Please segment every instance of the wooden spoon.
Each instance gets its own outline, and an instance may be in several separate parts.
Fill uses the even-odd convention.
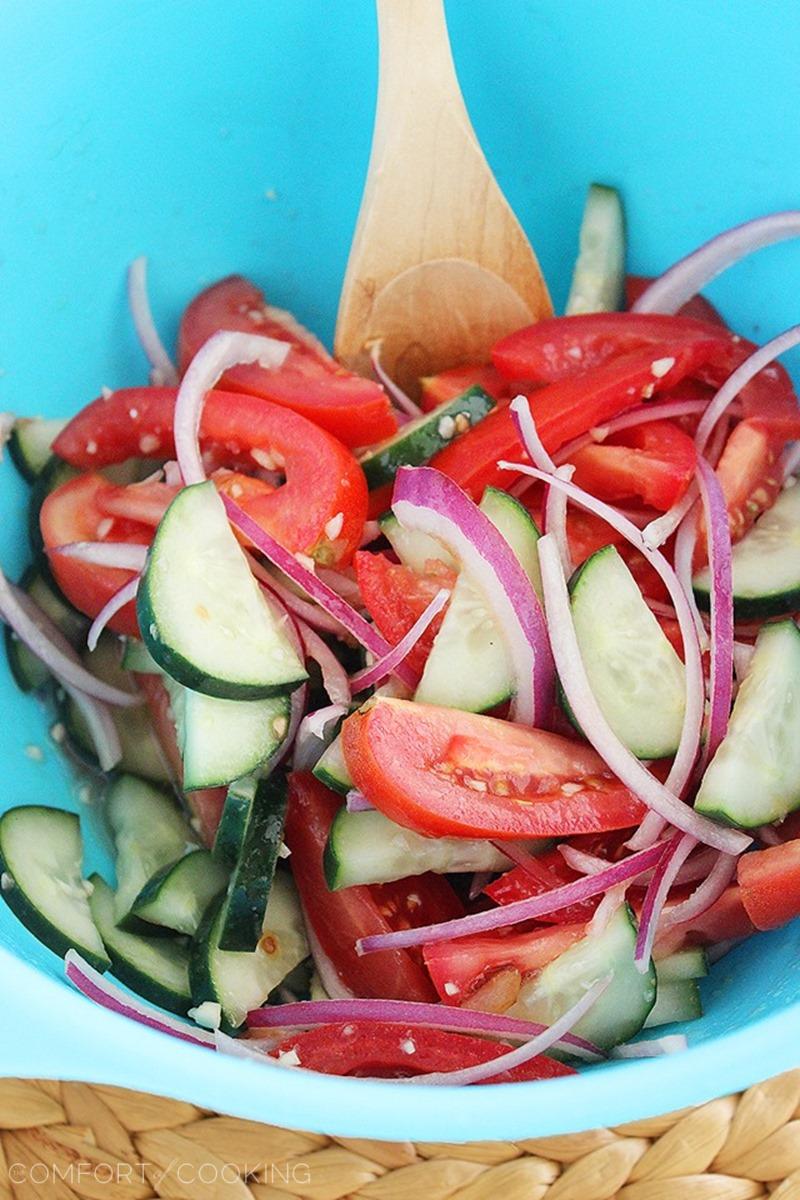
[[[487,164],[466,111],[452,60],[442,0],[377,0],[380,52],[378,101],[369,169],[340,302],[335,340],[337,357],[351,368],[369,373],[368,350],[379,341],[382,366],[405,388],[416,395],[419,377],[468,362],[487,362],[491,345],[504,334],[553,313],[549,296],[535,255]]]

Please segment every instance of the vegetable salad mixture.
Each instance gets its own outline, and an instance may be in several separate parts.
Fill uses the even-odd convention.
[[[759,348],[731,330],[698,291],[719,272],[758,247],[800,234],[800,212],[772,214],[720,235],[653,281],[626,275],[622,203],[613,188],[590,188],[567,313],[509,334],[484,361],[422,379],[413,399],[389,380],[373,347],[374,380],[345,371],[312,335],[244,278],[232,275],[191,299],[181,321],[176,366],[158,338],[147,303],[143,259],[129,271],[131,312],[152,367],[150,385],[107,390],[67,421],[20,418],[7,422],[13,459],[30,484],[31,566],[17,585],[0,576],[8,661],[18,685],[55,705],[54,738],[104,786],[103,813],[115,852],[115,875],[85,877],[79,816],[45,804],[15,807],[0,818],[2,897],[27,927],[65,961],[68,979],[95,1002],[185,1040],[271,1064],[336,1074],[464,1084],[555,1078],[607,1057],[664,1053],[685,1045],[685,1034],[638,1034],[701,1016],[700,978],[735,942],[800,915],[800,572],[800,408],[779,356],[800,342],[799,326]]]

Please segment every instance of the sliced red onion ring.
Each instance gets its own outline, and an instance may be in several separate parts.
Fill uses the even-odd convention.
[[[502,461],[498,465],[522,472],[563,491],[578,505],[600,517],[625,537],[643,556],[661,577],[672,600],[683,640],[686,677],[686,703],[683,727],[677,752],[666,781],[666,788],[680,796],[691,776],[699,745],[704,705],[704,686],[700,648],[691,605],[674,571],[663,554],[647,545],[641,532],[613,507],[598,500],[572,483],[523,464],[507,464]],[[568,598],[563,587],[568,625],[572,629]],[[559,627],[551,625],[551,637]],[[592,696],[592,702],[599,715],[599,710]],[[621,748],[621,744],[613,737],[615,744]],[[577,641],[572,637],[577,654]]]
[[[508,858],[512,863],[549,886],[553,885],[554,877],[545,867],[541,865],[533,854],[524,846],[514,841],[491,840],[491,845],[501,854]]]
[[[340,623],[318,606],[298,596],[261,565],[252,555],[248,554],[248,561],[254,575],[268,590],[279,598],[285,607],[312,628],[346,638],[347,632]]]
[[[611,865],[603,872],[556,887],[544,894],[513,902],[504,906],[436,924],[369,936],[358,941],[355,946],[359,954],[453,940],[510,926],[545,916],[604,893],[619,883],[635,878],[656,865],[664,852],[664,844],[659,844]]]
[[[295,770],[305,771],[311,770],[321,756],[327,744],[327,736],[328,728],[340,719],[348,710],[347,706],[339,704],[332,704],[305,715],[300,723],[294,743],[293,765]]]
[[[141,1024],[193,1044],[213,1049],[215,1045],[213,1034],[189,1023],[168,1015],[144,1003],[134,996],[122,990],[99,973],[74,950],[70,948],[65,957],[65,972],[68,979],[87,997],[108,1010],[127,1017]]]
[[[249,1028],[307,1028],[323,1024],[367,1020],[402,1023],[455,1032],[475,1033],[523,1041],[542,1033],[548,1028],[541,1024],[499,1014],[487,1013],[444,1004],[397,1000],[355,998],[348,1000],[301,1001],[289,1004],[267,1006],[250,1012],[247,1019]],[[604,1057],[603,1051],[585,1039],[566,1033],[559,1043],[571,1052],[595,1059]]]
[[[589,924],[589,931],[591,935],[599,937],[605,930],[611,920],[625,902],[626,894],[630,883],[624,882],[608,890],[601,900],[594,913]]]
[[[83,717],[96,752],[100,768],[104,773],[112,770],[122,758],[122,748],[118,731],[108,706],[74,687],[64,684],[64,689],[70,696]]]
[[[178,382],[178,372],[160,338],[154,322],[147,292],[147,257],[141,256],[131,262],[128,270],[127,285],[129,307],[138,339],[151,367],[151,383],[160,386],[175,386]]]
[[[640,424],[655,421],[702,414],[708,408],[709,400],[677,400],[653,404],[639,405],[602,425],[594,428],[567,443],[557,451],[555,461],[559,464],[570,463],[572,455],[587,445],[603,443],[610,437],[617,433]]]
[[[724,270],[755,251],[773,244],[800,236],[800,211],[790,210],[771,214],[745,222],[716,236],[676,263],[651,284],[631,307],[633,312],[673,314]]]
[[[662,837],[669,824],[661,815],[651,809],[646,815],[637,830],[625,844],[626,848],[632,851],[642,850],[658,842]]]
[[[661,930],[665,930],[690,920],[694,920],[707,911],[719,898],[727,888],[736,871],[738,857],[733,855],[719,854],[716,861],[705,878],[687,899],[676,904],[663,914],[660,924]]]
[[[87,635],[87,646],[91,652],[95,649],[102,633],[112,617],[136,597],[141,579],[141,576],[137,574],[116,591],[105,604],[98,615],[94,618]]]
[[[375,656],[380,657],[390,650],[389,645],[379,633],[326,583],[313,572],[299,562],[292,553],[284,548],[231,498],[222,493],[221,498],[232,523],[251,540],[258,550],[291,579]],[[416,685],[416,677],[405,664],[400,664],[394,673],[408,686],[413,689]]]
[[[348,706],[351,700],[350,682],[346,672],[336,656],[318,634],[301,620],[297,619],[296,623],[306,656],[316,661],[321,671],[323,686],[332,704]]]
[[[94,676],[83,666],[75,652],[55,625],[27,595],[8,581],[0,570],[0,616],[13,630],[19,638],[64,686],[70,686],[90,696],[115,706],[126,707],[138,706],[143,702],[141,697],[105,683]]]
[[[127,570],[142,571],[145,565],[148,547],[142,544],[79,541],[65,544],[48,549],[48,553],[54,553],[96,565]]]
[[[710,849],[701,851],[683,865],[673,883],[680,884],[705,880],[711,870],[719,858],[719,852]],[[557,848],[567,864],[574,870],[583,874],[594,874],[605,869],[610,865],[607,860],[578,849],[566,843],[562,843]],[[649,872],[638,881],[639,886],[648,881]]]
[[[356,579],[341,571],[328,567],[317,565],[316,570],[319,580],[328,585],[330,589],[354,607],[363,609],[363,599]]]
[[[381,364],[380,357],[382,346],[382,341],[375,341],[370,350],[370,358],[375,375],[398,409],[411,419],[415,419],[423,415],[423,411],[404,391],[400,386],[391,379]]]
[[[169,460],[164,465],[164,480],[167,485],[173,487],[182,487],[184,482],[179,465],[175,460]]]
[[[553,535],[565,575],[569,578],[573,570],[573,564],[569,546],[567,527],[567,497],[565,493],[553,487],[548,487],[544,513],[545,531]],[[575,467],[570,464],[558,468],[554,473],[555,477],[570,482],[575,472]]]
[[[188,485],[205,481],[206,477],[198,440],[203,406],[206,394],[226,371],[237,365],[257,363],[266,369],[273,369],[282,365],[290,349],[290,343],[254,334],[239,332],[220,331],[211,336],[194,357],[180,384],[174,412],[174,435],[176,455],[183,479]]]
[[[634,959],[637,969],[643,973],[648,969],[653,945],[664,905],[670,890],[684,861],[692,851],[697,843],[695,838],[686,834],[674,834],[655,869],[646,892],[639,922]]]
[[[371,811],[374,807],[364,794],[356,789],[350,789],[346,794],[345,801],[346,809],[349,813]]]
[[[509,407],[512,414],[513,423],[519,438],[528,454],[533,464],[541,470],[553,474],[557,471],[557,465],[545,448],[540,438],[529,400],[524,394],[519,394],[512,400]]]
[[[658,780],[629,752],[612,731],[593,694],[581,656],[572,619],[568,593],[556,546],[548,535],[538,543],[540,565],[552,645],[560,681],[570,706],[585,736],[613,773],[651,809],[667,820],[678,829],[707,844],[730,853],[744,849],[751,839],[734,830],[722,828],[684,804],[669,788]],[[680,597],[685,610],[686,597]]]
[[[682,1052],[687,1049],[688,1043],[685,1034],[672,1034],[656,1039],[620,1045],[613,1048],[610,1053],[611,1058],[626,1059],[650,1058]]]
[[[405,662],[412,651],[437,615],[446,605],[450,597],[450,591],[444,588],[439,590],[402,639],[383,656],[379,658],[372,664],[353,674],[350,681],[354,694],[363,691],[380,683],[393,673],[398,665]]]
[[[594,982],[586,991],[583,996],[549,1027],[522,1045],[501,1055],[490,1061],[464,1068],[448,1071],[427,1073],[412,1077],[408,1082],[415,1084],[466,1086],[478,1083],[530,1061],[549,1050],[566,1035],[596,1003],[611,983],[613,976],[609,975]]]
[[[307,939],[313,962],[323,988],[331,1000],[352,1000],[355,996],[344,984],[331,960],[324,951],[310,921],[305,917],[305,924]]]
[[[727,730],[733,695],[734,616],[731,537],[725,498],[715,472],[703,457],[699,455],[697,465],[698,478],[704,513],[712,584],[710,592],[710,616],[711,620],[709,710],[706,739],[701,756],[701,764],[709,762],[715,753]]]
[[[684,495],[669,509],[644,527],[643,534],[644,540],[651,548],[655,549],[662,545],[680,526],[698,498],[699,491],[696,480],[693,480]],[[712,440],[706,449],[705,458],[716,467],[727,439],[727,421],[719,421]]]
[[[505,639],[518,684],[513,707],[514,719],[521,723],[546,728],[550,725],[554,693],[554,671],[544,614],[535,590],[509,545],[492,523],[452,480],[430,467],[401,467],[396,476],[392,509],[402,525],[428,534],[444,544],[459,561],[473,583],[483,594]]]

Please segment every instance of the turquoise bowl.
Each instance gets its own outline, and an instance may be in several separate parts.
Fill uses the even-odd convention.
[[[0,408],[44,416],[72,413],[106,386],[142,383],[147,374],[126,313],[123,278],[128,261],[144,252],[150,257],[152,294],[159,326],[173,336],[182,306],[198,287],[236,269],[262,282],[270,298],[329,339],[369,149],[375,82],[375,25],[369,0],[226,0],[72,0],[28,0],[0,11],[0,163]],[[726,225],[800,202],[800,7],[786,2],[681,0],[570,0],[449,0],[452,42],[468,105],[488,157],[540,255],[557,304],[564,300],[586,184],[594,178],[622,186],[629,211],[631,268],[652,274]],[[546,1135],[630,1120],[705,1100],[800,1064],[800,924],[750,940],[717,964],[703,989],[707,1015],[687,1029],[689,1052],[659,1060],[612,1063],[570,1079],[460,1091],[279,1072],[184,1045],[95,1008],[64,983],[62,964],[0,906],[1,1073],[106,1082],[166,1094],[245,1117],[344,1135],[459,1140]],[[73,785],[48,736],[44,713],[0,671],[2,803],[74,804]],[[709,292],[741,332],[763,339],[800,317],[800,246],[768,249],[715,284]],[[4,462],[0,562],[12,576],[26,563],[25,488]],[[90,841],[91,866],[104,865],[102,838]]]

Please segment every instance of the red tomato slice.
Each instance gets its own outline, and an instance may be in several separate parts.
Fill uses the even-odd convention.
[[[582,938],[586,932],[586,923],[576,923],[541,930],[477,935],[454,940],[432,943],[424,948],[424,957],[430,976],[442,1001],[459,1007],[493,976],[505,968],[513,968],[523,977],[536,973]]]
[[[578,376],[563,378],[531,393],[530,398],[540,437],[546,449],[552,453],[571,440],[659,392],[673,387],[686,376],[694,374],[720,349],[719,332],[699,323],[690,323],[695,331],[685,333],[680,342],[641,346],[608,361],[604,361]],[[431,463],[453,479],[477,501],[487,485],[507,485],[510,475],[497,467],[497,459],[528,460],[518,438],[508,406],[491,412],[471,430],[435,455]],[[673,363],[661,376],[653,376],[653,363]],[[561,322],[579,318],[560,318]],[[532,328],[538,330],[546,321]]]
[[[598,755],[586,744],[482,715],[381,697],[372,700],[345,721],[342,728],[344,754],[355,784],[377,808],[402,825],[431,836],[514,838],[552,837],[622,828],[638,824],[645,811],[639,801],[609,772]]]
[[[145,698],[156,736],[176,781],[181,781],[183,770],[181,755],[177,742],[169,695],[160,677],[149,674],[135,674],[136,681]],[[227,791],[226,787],[193,790],[183,794],[187,806],[198,822],[200,835],[207,847],[212,846],[223,808]]]
[[[685,493],[694,475],[697,457],[693,439],[671,421],[661,420],[634,426],[615,435],[612,441],[588,445],[571,456],[576,469],[573,482],[601,499],[615,501],[638,497],[647,505],[661,511],[667,511]]]
[[[691,299],[677,311],[679,315],[708,321],[726,328],[727,324],[715,306],[699,293]],[[626,306],[629,310],[653,281],[652,277],[629,275],[626,278]]]
[[[383,554],[374,554],[362,551],[356,554],[354,560],[357,580],[364,604],[384,638],[393,646],[401,640],[441,588],[453,589],[457,572],[438,560],[429,560],[425,575],[416,573],[404,565],[393,563]],[[420,675],[444,616],[444,611],[436,617],[408,656],[409,665]]]
[[[295,773],[289,776],[289,804],[285,835],[291,854],[289,861],[307,919],[344,987],[362,997],[425,1000],[435,999],[435,993],[418,952],[410,950],[383,951],[363,958],[356,953],[355,942],[362,936],[451,919],[464,911],[446,880],[427,874],[384,885],[360,885],[333,892],[328,891],[323,869],[323,854],[331,823],[342,801],[309,774]]]
[[[50,567],[60,589],[73,605],[88,616],[95,617],[118,590],[135,575],[132,571],[103,567],[55,552],[54,548],[76,541],[107,541],[149,545],[153,532],[147,521],[135,521],[132,506],[126,518],[110,517],[103,508],[103,499],[118,490],[98,474],[85,474],[68,481],[47,495],[40,512],[40,528]],[[134,637],[139,637],[135,603],[131,602],[114,615],[108,625],[117,632]]]
[[[755,419],[745,419],[737,424],[728,438],[717,466],[716,472],[727,506],[732,540],[738,542],[762,512],[771,507],[781,489],[780,473],[776,469],[777,459],[783,447],[783,437],[776,437],[767,424]]]
[[[424,411],[429,411],[450,400],[457,398],[475,384],[481,387],[496,400],[508,398],[510,394],[507,382],[492,365],[480,365],[474,364],[457,367],[420,379],[420,405]]]
[[[757,930],[768,930],[782,926],[800,914],[800,840],[791,840],[782,844],[746,854],[738,861],[737,877],[745,910]]]
[[[329,1024],[288,1038],[269,1053],[277,1058],[289,1053],[300,1067],[332,1075],[381,1078],[405,1078],[433,1072],[450,1071],[491,1061],[510,1050],[511,1045],[475,1036],[433,1029],[423,1026],[380,1022],[354,1021],[349,1023]],[[565,1076],[575,1074],[574,1069],[546,1056],[539,1056],[524,1064],[501,1072],[483,1082],[490,1083],[517,1082]]]
[[[367,491],[363,472],[351,453],[338,441],[299,414],[254,396],[213,390],[207,394],[201,422],[202,447],[235,462],[247,457],[255,465],[273,462],[285,476],[286,482],[270,494],[247,498],[242,506],[289,550],[310,554],[325,565],[346,562],[360,543],[367,509]],[[141,453],[143,445],[165,457],[175,454],[172,430],[176,389],[142,388],[117,390],[108,400],[98,399],[81,411],[59,435],[53,451],[75,466],[85,469],[124,461]]]
[[[258,334],[289,342],[292,348],[282,367],[276,370],[267,370],[255,364],[239,366],[226,373],[222,382],[223,389],[256,395],[292,409],[334,435],[347,446],[364,446],[390,436],[398,427],[389,399],[378,383],[360,377],[340,366],[319,341],[299,324],[290,314],[266,305],[263,291],[241,276],[229,276],[204,290],[190,302],[182,317],[179,335],[179,358],[182,372],[209,337],[222,329]]]
[[[568,866],[560,853],[556,849],[537,856],[535,862],[540,872],[534,875],[529,869],[517,866],[502,875],[483,890],[495,903],[502,906],[524,899],[544,894],[577,879],[579,875]],[[560,925],[589,921],[601,899],[597,897],[584,902],[571,905],[567,908],[537,919],[543,923]]]

